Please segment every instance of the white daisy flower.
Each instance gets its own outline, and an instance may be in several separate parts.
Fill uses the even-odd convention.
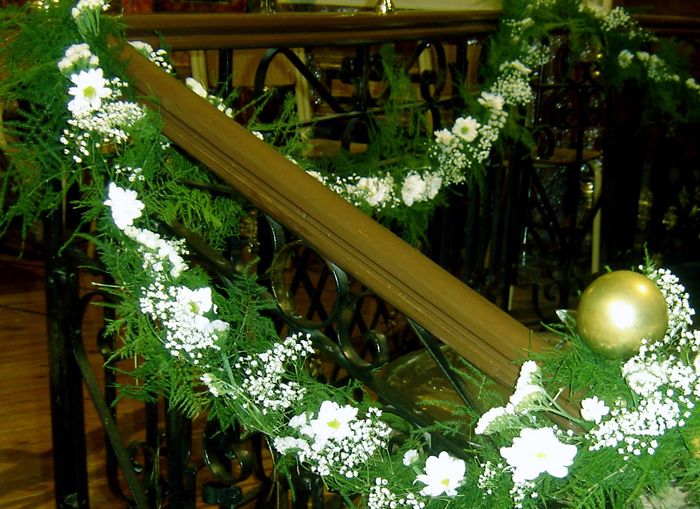
[[[489,109],[499,111],[503,110],[504,104],[504,98],[500,95],[487,92],[482,92],[481,96],[478,100],[479,104]]]
[[[102,100],[108,97],[112,94],[112,90],[108,87],[101,68],[91,69],[70,75],[70,80],[75,86],[69,88],[68,93],[75,97],[68,103],[68,109],[76,116],[80,116],[93,111],[99,110],[102,105]]]
[[[416,480],[426,485],[421,491],[421,494],[427,496],[438,496],[444,494],[448,496],[455,496],[457,493],[457,489],[463,482],[466,469],[465,462],[460,459],[454,458],[444,451],[437,456],[431,456],[427,458],[425,468],[425,474],[417,475]]]
[[[471,116],[466,118],[462,117],[457,118],[452,129],[453,134],[468,143],[473,141],[478,135],[478,130],[480,126],[479,122]]]
[[[610,410],[608,406],[606,406],[604,401],[600,400],[596,395],[595,397],[584,399],[581,403],[581,415],[584,420],[596,423],[600,422],[604,416],[608,414]]]
[[[401,191],[402,198],[405,204],[410,207],[416,202],[424,200],[427,192],[427,184],[423,178],[419,174],[412,172],[405,178]]]
[[[511,447],[502,447],[499,452],[509,465],[514,468],[512,476],[514,483],[518,484],[536,479],[541,473],[546,472],[555,477],[562,478],[568,476],[568,467],[572,464],[577,452],[576,446],[560,442],[551,426],[537,429],[527,428],[522,430],[519,437],[515,437]]]
[[[349,436],[352,432],[350,425],[356,418],[358,410],[357,408],[347,405],[341,407],[338,403],[328,400],[322,403],[317,417],[309,422],[309,428],[316,442],[316,446],[322,445],[329,439],[341,440]]]
[[[109,184],[108,193],[108,199],[103,203],[112,209],[112,217],[116,225],[119,229],[124,230],[128,227],[132,226],[133,220],[141,216],[144,205],[141,201],[137,199],[137,193],[132,190],[120,188],[113,182]]]

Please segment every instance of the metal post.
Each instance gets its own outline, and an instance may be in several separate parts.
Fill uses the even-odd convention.
[[[55,493],[56,507],[62,509],[89,508],[86,451],[84,431],[83,399],[80,373],[74,358],[71,345],[79,327],[78,298],[79,294],[77,269],[68,256],[60,253],[63,242],[63,230],[62,211],[58,209],[49,214],[45,222],[46,270],[46,300],[50,387]]]

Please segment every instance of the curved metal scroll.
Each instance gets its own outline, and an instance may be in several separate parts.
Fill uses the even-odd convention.
[[[370,113],[381,112],[382,104],[387,98],[391,89],[386,85],[378,97],[373,98],[370,92],[370,81],[380,81],[384,79],[379,54],[370,54],[370,46],[359,46],[354,57],[348,56],[344,58],[334,76],[344,83],[353,84],[355,89],[349,103],[344,103],[333,95],[333,91],[317,76],[317,72],[308,65],[294,50],[285,47],[269,48],[261,59],[256,70],[254,82],[254,97],[261,97],[265,92],[266,77],[273,60],[279,55],[283,55],[307,82],[312,93],[328,106],[334,114],[327,118],[322,117],[301,123],[321,123],[327,120],[337,122],[344,119],[348,122],[341,138],[344,147],[349,148],[349,144],[356,126]],[[416,42],[416,47],[403,65],[403,70],[407,73],[418,64],[421,54],[427,51],[434,52],[436,57],[436,69],[423,69],[413,78],[419,85],[422,103],[409,106],[431,112],[434,124],[439,125],[441,110],[451,105],[455,98],[444,98],[443,93],[446,87],[448,73],[452,70],[452,79],[456,82],[466,75],[466,62],[457,62],[449,67],[447,60],[447,53],[443,43],[436,38]],[[464,42],[457,42],[459,59],[464,57]]]

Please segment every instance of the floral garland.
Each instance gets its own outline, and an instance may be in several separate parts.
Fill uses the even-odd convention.
[[[434,203],[439,203],[449,189],[464,183],[472,185],[481,183],[487,170],[486,165],[494,149],[507,138],[521,138],[521,113],[534,101],[533,78],[553,57],[553,50],[544,42],[551,31],[567,29],[571,40],[593,40],[600,50],[602,73],[610,83],[619,84],[632,79],[669,89],[660,106],[672,116],[686,120],[700,118],[700,87],[692,77],[676,72],[664,59],[640,48],[655,41],[653,35],[641,28],[623,8],[617,7],[608,11],[573,0],[511,1],[504,2],[498,37],[489,42],[489,50],[498,57],[484,72],[485,76],[495,75],[476,96],[469,95],[465,97],[467,115],[457,117],[451,127],[437,130],[427,145],[428,160],[418,166],[404,160],[400,166],[369,174],[355,173],[345,176],[319,170],[311,163],[310,174],[355,205],[365,209],[381,219],[385,215],[400,222],[400,215],[418,204],[430,211]]]
[[[380,475],[367,485],[363,485],[367,508],[408,507],[413,508],[436,507],[448,504],[458,507],[502,507],[503,501],[490,500],[503,485],[510,486],[508,493],[513,507],[526,507],[546,498],[547,478],[566,480],[581,449],[590,453],[576,466],[579,470],[595,451],[611,450],[619,454],[620,474],[627,464],[652,459],[660,446],[698,416],[693,412],[700,399],[700,330],[691,329],[693,312],[684,289],[668,270],[639,267],[659,287],[669,305],[669,326],[663,340],[651,343],[644,342],[638,353],[619,367],[620,387],[632,392],[634,404],[621,396],[608,402],[594,395],[580,401],[582,434],[558,428],[544,415],[554,413],[576,422],[557,403],[559,392],[551,397],[545,388],[542,370],[534,360],[524,362],[513,393],[505,405],[493,407],[480,417],[474,430],[476,436],[505,437],[506,444],[497,449],[500,461],[486,460],[470,468],[479,471],[477,485],[483,497],[480,504],[462,499],[468,487],[466,462],[443,451],[433,456],[405,447],[399,457],[406,471],[415,473],[412,483],[401,485]],[[398,456],[386,447],[393,430],[383,421],[380,408],[368,406],[360,418],[359,407],[324,399],[316,412],[306,409],[288,420],[284,417],[291,408],[306,408],[306,386],[289,379],[288,365],[297,365],[314,351],[310,339],[295,334],[254,356],[241,355],[233,367],[244,376],[240,381],[229,367],[207,363],[200,378],[214,398],[241,406],[240,420],[259,424],[274,415],[274,430],[267,430],[276,453],[301,463],[332,485],[338,480],[367,479],[367,471],[382,471],[384,458],[394,471],[398,468],[388,458]],[[106,205],[111,206],[113,222],[136,244],[154,281],[140,290],[140,311],[162,325],[160,339],[170,354],[196,366],[220,348],[229,324],[210,317],[216,313],[210,287],[191,289],[175,284],[184,269],[181,244],[132,226],[133,221],[141,216],[143,206],[134,193],[111,184]]]
[[[318,383],[305,371],[304,360],[315,352],[310,337],[295,332],[280,342],[270,322],[261,315],[267,306],[255,282],[244,274],[227,286],[216,286],[201,269],[188,264],[185,244],[156,231],[173,214],[161,204],[165,192],[177,197],[176,179],[178,156],[157,128],[157,118],[129,98],[129,86],[100,67],[110,57],[104,42],[104,1],[80,0],[76,5],[53,2],[37,13],[37,24],[73,22],[59,40],[71,40],[51,64],[63,79],[54,89],[61,109],[54,126],[57,149],[49,154],[54,179],[68,179],[82,186],[84,218],[98,220],[99,234],[89,238],[97,243],[108,271],[118,283],[103,288],[120,296],[119,316],[109,328],[123,337],[122,356],[140,360],[134,375],[145,379],[147,390],[166,390],[172,402],[190,413],[208,412],[226,425],[237,420],[248,430],[265,433],[279,458],[277,465],[282,473],[301,463],[352,504],[356,495],[367,508],[534,507],[550,502],[581,507],[628,507],[647,492],[656,493],[672,481],[700,498],[698,451],[700,386],[700,331],[692,329],[693,311],[677,278],[667,271],[646,266],[639,269],[660,288],[668,303],[669,327],[663,340],[644,344],[637,354],[622,364],[598,358],[582,343],[574,327],[565,325],[559,332],[570,348],[525,361],[515,388],[508,401],[472,418],[477,423],[461,458],[431,448],[423,430],[408,430],[371,401],[355,402],[351,388],[337,389]],[[437,133],[436,155],[451,172],[465,161],[482,161],[509,116],[504,105],[526,104],[525,82],[535,59],[509,60],[494,86],[477,97],[486,116],[458,118],[452,130]],[[200,202],[177,205],[203,232],[225,228],[210,216],[225,217],[235,204],[206,202],[212,214],[196,217]],[[558,402],[563,386],[578,395],[596,389],[595,395],[579,398],[581,419],[568,415]],[[638,51],[632,54],[653,79],[668,79],[664,65]],[[548,418],[555,413],[579,424],[581,431],[560,429]],[[142,43],[135,46],[168,71],[164,55]],[[612,27],[627,25],[628,19],[618,12],[601,18]],[[668,81],[696,90],[694,82],[671,77]],[[559,3],[539,1],[533,9],[555,8]],[[389,442],[400,430],[405,438],[398,446]],[[523,30],[531,25],[525,18],[516,24]],[[199,170],[194,167],[185,165],[187,176]],[[37,158],[37,151],[29,146],[28,155]],[[373,189],[378,180],[362,184]]]

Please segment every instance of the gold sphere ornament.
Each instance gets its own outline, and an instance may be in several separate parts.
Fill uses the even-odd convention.
[[[609,359],[626,359],[638,352],[643,340],[653,341],[663,338],[668,325],[668,308],[663,294],[653,281],[641,274],[626,270],[621,270],[608,273],[594,280],[582,293],[576,316],[577,329],[584,342],[595,352]]]

